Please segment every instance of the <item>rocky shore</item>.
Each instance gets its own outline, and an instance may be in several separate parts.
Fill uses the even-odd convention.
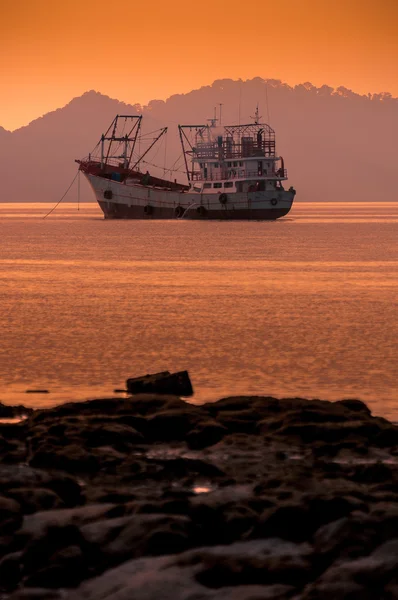
[[[392,600],[398,597],[398,427],[382,418],[372,416],[366,405],[356,399],[334,402],[264,397],[233,397],[197,407],[176,397],[147,394],[66,404],[50,409],[29,412],[22,422],[0,424],[0,596],[1,600],[284,600]],[[9,407],[0,409],[0,415],[19,416],[25,411],[17,406],[15,415]]]

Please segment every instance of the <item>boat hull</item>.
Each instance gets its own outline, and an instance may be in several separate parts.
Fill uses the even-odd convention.
[[[220,202],[220,194],[200,194],[192,192],[182,192],[137,184],[121,183],[90,174],[84,173],[91,185],[106,219],[140,219],[151,220],[178,219],[201,220],[274,220],[284,216],[290,211],[295,195],[295,191],[277,190],[270,190],[259,192],[223,194],[225,202]]]
[[[214,209],[202,215],[190,210],[181,218],[193,220],[274,220],[284,216],[290,211],[290,207],[286,208],[277,208],[243,209]],[[142,206],[130,206],[110,201],[98,201],[106,219],[141,219],[152,220],[176,219],[177,218],[174,208],[164,207],[154,207],[152,214],[145,214]]]

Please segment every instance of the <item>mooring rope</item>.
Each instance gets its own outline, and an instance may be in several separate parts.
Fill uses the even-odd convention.
[[[61,198],[55,205],[43,218],[44,219],[46,219],[57,207],[60,204],[67,194],[78,176],[80,171],[78,169],[76,174],[73,179],[66,191]]]

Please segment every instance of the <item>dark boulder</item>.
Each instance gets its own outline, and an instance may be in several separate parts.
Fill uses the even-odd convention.
[[[28,514],[44,510],[49,510],[59,508],[63,508],[65,505],[59,496],[53,491],[49,489],[37,487],[38,488],[26,488],[22,487],[20,488],[10,488],[7,493],[10,497],[19,502],[21,510],[24,514]]]
[[[0,590],[6,591],[15,588],[21,580],[22,573],[21,564],[21,552],[15,552],[5,556],[0,562]]]
[[[81,532],[87,544],[96,549],[101,557],[101,563],[108,568],[129,558],[147,555],[159,555],[180,552],[192,546],[195,541],[193,524],[187,517],[170,514],[141,513],[139,514],[96,522],[82,527]]]
[[[140,433],[132,427],[126,424],[109,422],[110,423],[94,424],[90,427],[82,431],[82,437],[85,438],[85,442],[86,446],[90,447],[111,446],[122,452],[128,450],[130,446],[142,442],[144,439],[141,433]]]
[[[33,467],[44,469],[51,469],[75,473],[96,473],[101,467],[101,462],[95,454],[86,450],[81,446],[76,443],[67,445],[63,448],[49,444],[40,450],[33,453],[29,464]]]
[[[130,394],[163,394],[179,396],[189,396],[193,395],[193,388],[187,371],[172,373],[167,371],[154,374],[150,374],[140,377],[127,379],[126,384],[127,389]]]
[[[14,531],[19,528],[22,522],[21,510],[20,509],[20,504],[13,499],[2,496],[0,496],[0,527],[2,534],[5,534]]]
[[[375,463],[373,464],[358,465],[353,471],[351,477],[353,481],[370,484],[375,484],[387,482],[388,483],[394,480],[393,472],[393,468],[389,465],[382,463]],[[396,481],[397,486],[398,485],[398,481]]]
[[[146,429],[146,436],[148,440],[155,441],[181,441],[185,439],[189,431],[194,428],[199,418],[195,407],[191,408],[186,405],[177,409],[163,410],[147,418]]]
[[[316,532],[313,539],[315,552],[320,560],[324,555],[329,563],[333,561],[338,557],[350,557],[354,558],[368,554],[374,547],[379,537],[377,529],[377,523],[367,515],[363,513],[358,513],[352,516],[347,516],[328,523],[320,527]]]
[[[55,493],[66,507],[71,507],[82,504],[83,500],[81,485],[72,477],[64,473],[56,473],[30,467],[26,465],[0,465],[0,489],[9,491],[8,490],[12,489],[14,494],[17,489],[25,489],[28,495],[30,490],[43,489],[49,490]]]
[[[338,402],[336,403],[350,410],[351,411],[356,412],[363,413],[367,415],[371,415],[371,411],[370,410],[365,403],[359,400],[355,399],[346,399]]]
[[[186,442],[191,449],[199,450],[213,445],[217,443],[228,433],[228,429],[215,421],[208,419],[210,420],[201,421],[196,424],[195,428],[186,435]]]
[[[78,545],[70,545],[57,550],[50,556],[46,555],[48,559],[42,564],[41,568],[35,569],[29,574],[25,576],[25,585],[29,587],[60,588],[67,587],[75,587],[89,575],[90,566],[86,556]]]

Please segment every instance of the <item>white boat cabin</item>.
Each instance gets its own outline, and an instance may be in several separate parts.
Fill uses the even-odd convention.
[[[229,126],[216,126],[214,118],[210,125],[196,126],[180,126],[180,133],[182,142],[184,134],[183,129],[187,127],[196,129],[194,141],[185,152],[191,159],[191,169],[187,168],[189,176],[191,192],[212,194],[261,191],[283,189],[282,182],[287,179],[283,158],[276,155],[275,146],[275,132],[269,125],[256,122],[250,124]]]

